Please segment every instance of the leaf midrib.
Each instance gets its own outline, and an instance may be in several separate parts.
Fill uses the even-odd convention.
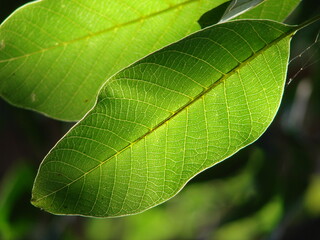
[[[115,25],[106,29],[90,34],[85,35],[81,37],[68,41],[61,42],[53,46],[41,49],[39,51],[35,51],[30,53],[15,57],[6,59],[0,60],[0,63],[6,63],[4,62],[14,61],[22,58],[29,57],[36,54],[43,53],[50,50],[55,49],[59,47],[70,45],[70,44],[84,40],[88,40],[89,39],[112,31],[118,28],[120,28],[128,26],[144,20],[152,18],[165,13],[179,8],[186,5],[191,4],[195,2],[199,2],[202,0],[189,0],[182,3],[175,5],[169,7],[160,11],[138,18],[132,20],[121,24]],[[4,25],[0,25],[0,31],[2,26]]]
[[[35,204],[43,199],[48,197],[51,195],[56,193],[76,182],[87,175],[94,171],[98,168],[126,150],[146,137],[151,134],[166,123],[197,101],[216,87],[226,80],[235,73],[241,69],[247,64],[253,60],[261,54],[285,38],[291,35],[292,36],[300,27],[301,26],[294,27],[287,32],[285,32],[253,54],[245,60],[232,69],[227,73],[223,75],[215,82],[205,89],[194,98],[186,104],[181,107],[173,114],[162,121],[153,128],[152,128],[146,133],[141,136],[131,143],[124,147],[116,153],[104,160],[99,164],[93,168],[83,174],[71,182],[60,188],[36,200],[30,200]],[[242,20],[235,20],[238,21],[244,21]],[[219,25],[221,24],[216,24]]]

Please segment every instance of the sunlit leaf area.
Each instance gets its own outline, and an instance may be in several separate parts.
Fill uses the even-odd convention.
[[[7,19],[0,28],[0,160],[0,239],[101,240],[283,240],[320,239],[320,21],[295,32],[293,27],[320,13],[318,0],[257,0],[230,1],[224,0],[162,0],[148,5],[146,1],[92,1],[93,6],[88,6],[89,1],[43,0],[32,3],[10,15],[17,9],[30,1],[0,0],[0,23]],[[64,31],[55,28],[57,22],[61,21]],[[22,24],[26,18],[31,24]]]

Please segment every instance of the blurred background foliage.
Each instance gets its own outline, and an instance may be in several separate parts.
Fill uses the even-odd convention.
[[[256,142],[225,161],[195,177],[177,196],[165,203],[138,215],[120,218],[100,219],[52,215],[34,207],[30,203],[31,188],[38,167],[42,159],[59,138],[61,138],[73,124],[55,121],[33,112],[15,108],[0,99],[0,137],[1,154],[0,183],[0,239],[50,239],[131,240],[150,240],[196,239],[225,240],[270,239],[271,240],[320,239],[320,60],[320,44],[316,40],[320,27],[319,22],[297,33],[292,42],[292,60],[289,65],[288,79],[293,78],[291,83],[286,88],[283,101],[275,120],[262,137]],[[319,14],[319,0],[303,0],[300,6],[286,22],[295,24],[301,23],[317,12]],[[0,23],[18,7],[27,2],[26,0],[0,0]],[[293,58],[301,53],[301,57]]]

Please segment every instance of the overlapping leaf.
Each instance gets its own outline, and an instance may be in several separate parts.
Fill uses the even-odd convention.
[[[96,0],[45,0],[32,3],[18,10],[0,26],[0,96],[15,105],[20,106],[42,112],[52,117],[65,120],[78,120],[93,106],[98,91],[101,86],[110,76],[129,64],[159,48],[178,40],[199,28],[197,21],[203,13],[217,6],[227,0],[159,0],[155,1],[143,0],[130,0],[120,1],[108,0],[104,1]]]
[[[221,161],[257,139],[271,122],[279,106],[285,81],[290,39],[295,28],[271,21],[245,20],[216,25],[193,34],[184,39],[150,55],[118,73],[109,80],[100,92],[96,106],[51,150],[41,165],[33,189],[33,204],[55,214],[75,214],[101,217],[126,215],[140,212],[165,201],[173,196],[195,175]]]
[[[225,22],[236,17],[245,12],[257,6],[263,2],[268,0],[232,0],[221,19],[220,22]]]
[[[263,19],[268,19],[282,22],[284,20],[288,17],[301,1],[302,0],[266,0],[249,11],[246,12],[237,17],[237,19],[256,19],[254,18]]]
[[[225,3],[207,12],[199,19],[199,23],[203,28],[215,24],[219,22],[224,22],[231,19],[267,19],[282,22],[287,18],[298,5],[302,1],[300,0],[242,0],[233,0]]]

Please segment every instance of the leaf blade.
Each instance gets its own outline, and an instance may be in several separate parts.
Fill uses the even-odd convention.
[[[301,0],[283,0],[279,1],[273,0],[267,0],[249,11],[237,17],[236,19],[251,19],[255,18],[264,19],[268,19],[282,22],[283,21],[289,16],[296,7],[300,4]]]
[[[267,0],[233,0],[230,4],[228,8],[227,8],[220,21],[221,22],[225,22],[230,20],[236,17],[261,4]]]
[[[93,106],[97,92],[106,79],[122,68],[151,52],[183,37],[200,28],[196,21],[202,13],[220,4],[226,0],[211,1],[189,0],[159,1],[97,1],[93,2],[88,0],[74,1],[66,1],[62,0],[54,1],[47,0],[33,3],[21,8],[6,20],[0,27],[0,39],[2,47],[0,49],[0,95],[12,104],[41,112],[55,118],[67,120],[78,120]]]
[[[225,12],[227,16],[227,20],[236,19],[267,19],[282,22],[290,15],[299,4],[302,0],[283,0],[279,1],[275,0],[264,0],[266,1],[254,0],[249,1],[245,0],[239,2],[235,0],[233,1],[226,2],[218,7],[205,13],[199,20],[199,24],[200,24],[202,28],[213,25],[219,22]],[[232,9],[235,4],[236,7],[230,13],[229,11],[230,7]],[[241,3],[245,3],[242,7]],[[236,6],[238,2],[240,5]]]
[[[76,214],[102,217],[127,215],[143,211],[172,197],[195,175],[228,157],[258,138],[271,122],[279,106],[284,86],[288,56],[288,44],[295,28],[269,21],[250,21],[246,20],[220,24],[196,33],[180,41],[150,55],[118,73],[106,84],[100,93],[96,107],[64,137],[51,151],[41,165],[33,190],[33,204],[56,214]]]

